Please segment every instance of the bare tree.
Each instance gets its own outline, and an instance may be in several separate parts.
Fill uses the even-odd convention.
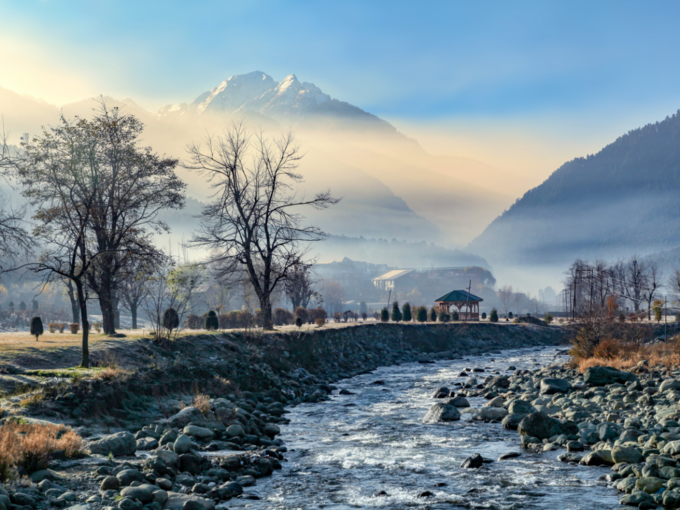
[[[294,311],[299,307],[308,308],[310,301],[314,298],[320,299],[320,294],[314,288],[316,282],[313,278],[311,272],[311,264],[301,264],[292,270],[289,276],[284,283],[284,291],[286,296],[291,302]]]
[[[129,311],[132,319],[132,329],[138,329],[138,313],[144,302],[151,292],[152,280],[154,272],[154,267],[163,266],[167,263],[166,258],[161,252],[156,251],[155,255],[148,257],[140,257],[130,256],[125,266],[125,270],[121,272],[119,283],[116,286],[117,293],[120,297],[120,302],[123,308]]]
[[[24,217],[27,210],[23,207],[18,209],[14,209],[7,205],[9,203],[0,190],[0,271],[3,269],[2,264],[3,259],[14,260],[20,253],[29,253],[34,246],[32,239],[24,227]],[[0,179],[7,180],[7,175],[14,167],[13,161],[7,141],[7,136],[3,131],[0,140]]]
[[[633,303],[634,308],[636,315],[639,311],[640,305],[643,299],[643,294],[644,290],[647,286],[648,277],[646,264],[643,260],[639,259],[637,255],[633,255],[626,264],[622,274],[623,282],[623,289],[625,297]]]
[[[193,244],[219,251],[213,258],[225,275],[245,272],[261,306],[263,328],[273,329],[271,297],[277,286],[287,279],[296,266],[304,263],[304,253],[299,244],[323,240],[326,235],[317,227],[304,225],[299,210],[306,206],[321,210],[338,202],[327,192],[320,193],[309,199],[299,195],[293,187],[302,181],[302,176],[295,171],[302,156],[291,134],[275,139],[266,139],[261,133],[251,145],[251,139],[243,125],[234,124],[224,135],[215,139],[208,136],[204,146],[194,144],[188,147],[191,164],[187,167],[206,175],[214,192],[214,202],[203,210],[201,232],[195,235]]]
[[[656,293],[662,286],[663,275],[656,262],[652,261],[647,264],[646,269],[645,286],[641,297],[647,302],[647,308],[648,320],[651,320],[652,306]]]
[[[323,282],[323,297],[327,310],[330,315],[341,312],[344,299],[344,288],[340,282],[330,280]]]
[[[511,303],[513,294],[513,290],[512,286],[505,285],[499,289],[497,293],[502,305],[504,310],[504,314],[507,316]]]

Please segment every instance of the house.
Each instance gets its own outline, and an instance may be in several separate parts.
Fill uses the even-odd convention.
[[[399,284],[399,280],[405,281],[407,276],[413,273],[414,269],[396,269],[388,272],[378,277],[373,279],[374,286],[379,289],[385,291],[395,291]]]
[[[450,314],[449,310],[452,305],[458,307],[459,316],[459,320],[464,320],[479,321],[479,304],[483,299],[464,290],[454,290],[435,300],[435,307],[440,311],[444,311]],[[465,307],[466,311],[462,313],[461,309]]]

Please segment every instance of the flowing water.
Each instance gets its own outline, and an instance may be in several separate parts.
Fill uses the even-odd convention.
[[[356,395],[339,395],[335,391],[330,401],[296,406],[286,415],[291,423],[282,427],[282,436],[288,449],[283,469],[245,491],[260,495],[260,500],[234,499],[225,504],[226,508],[271,509],[297,509],[414,508],[601,509],[618,507],[618,498],[615,490],[597,479],[609,469],[566,465],[555,459],[562,450],[540,454],[522,452],[521,457],[498,461],[501,454],[521,451],[517,432],[503,429],[500,424],[472,422],[465,413],[460,421],[436,424],[424,424],[420,422],[434,401],[431,396],[435,388],[465,381],[457,375],[466,367],[485,367],[484,376],[497,371],[508,375],[507,367],[534,368],[566,359],[555,349],[516,350],[432,364],[413,363],[382,368],[338,383],[338,387],[350,390]],[[496,461],[479,469],[460,469],[461,461],[475,453]],[[483,406],[485,399],[468,398],[472,407]],[[430,497],[419,497],[425,490],[434,494]],[[374,497],[383,490],[388,496]],[[384,385],[372,383],[384,380]]]

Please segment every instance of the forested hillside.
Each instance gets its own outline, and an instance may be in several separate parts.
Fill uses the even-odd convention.
[[[596,154],[570,161],[554,172],[544,183],[528,192],[484,230],[467,248],[493,262],[497,261],[509,264],[547,264],[562,263],[576,258],[623,257],[635,252],[641,255],[680,246],[680,111],[664,120],[629,132]]]

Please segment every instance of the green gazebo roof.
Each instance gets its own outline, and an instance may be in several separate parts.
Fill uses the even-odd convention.
[[[484,300],[479,297],[469,293],[464,290],[455,290],[435,300],[435,302],[467,302],[469,299],[469,302],[480,302]]]

